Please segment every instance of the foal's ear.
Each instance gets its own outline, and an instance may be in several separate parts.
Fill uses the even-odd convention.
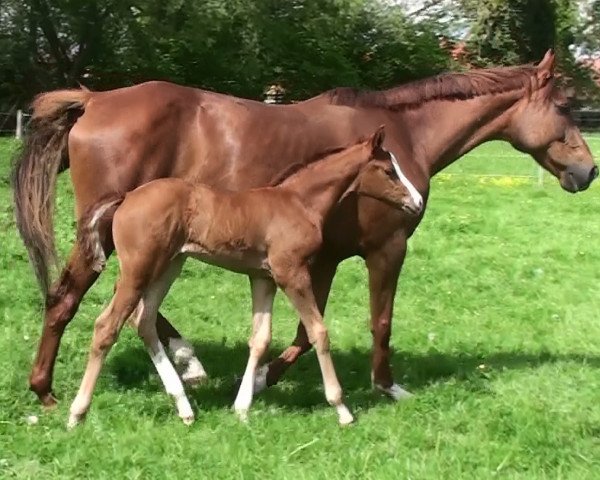
[[[544,57],[537,66],[537,74],[538,80],[542,85],[546,83],[553,75],[555,64],[555,55],[552,49],[549,49],[546,53]]]
[[[378,128],[373,134],[370,139],[371,148],[373,151],[379,148],[381,148],[385,139],[385,125],[382,125],[378,127]]]

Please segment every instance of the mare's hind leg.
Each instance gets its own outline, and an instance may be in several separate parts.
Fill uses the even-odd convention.
[[[307,332],[309,341],[315,347],[322,375],[326,398],[329,404],[335,407],[338,414],[339,424],[344,425],[351,423],[354,419],[352,415],[344,403],[342,389],[336,374],[333,362],[330,353],[330,345],[328,332],[318,308],[313,294],[309,272],[307,267],[299,265],[294,267],[289,258],[283,261],[284,268],[280,270],[276,268],[277,263],[274,259],[270,261],[273,277],[295,307]]]
[[[194,386],[198,385],[206,380],[208,376],[202,364],[195,354],[192,345],[184,338],[180,334],[159,311],[157,314],[156,327],[158,336],[163,345],[169,349],[173,358],[175,365],[181,373],[181,377],[184,382],[190,386]]]
[[[82,254],[78,242],[73,247],[67,266],[63,270],[59,278],[52,287],[46,297],[46,306],[42,333],[36,357],[29,380],[31,389],[45,406],[53,406],[57,402],[52,393],[53,372],[60,342],[65,329],[75,314],[83,296],[98,277],[98,273],[94,271]]]
[[[117,291],[109,305],[96,320],[90,352],[87,365],[78,393],[71,406],[68,427],[71,428],[84,419],[90,406],[94,389],[104,361],[110,349],[116,340],[123,325],[135,309],[141,297],[139,290],[125,281],[119,284]]]
[[[271,340],[271,320],[273,303],[276,292],[276,286],[272,279],[268,278],[250,277],[252,296],[253,321],[251,338],[249,342],[250,352],[245,372],[234,404],[234,408],[239,417],[244,421],[247,419],[247,413],[252,402],[257,365],[264,354]]]
[[[180,274],[184,259],[176,258],[165,273],[146,290],[139,305],[136,320],[138,333],[144,342],[146,347],[166,390],[175,400],[178,414],[187,426],[194,422],[194,415],[182,383],[174,367],[167,356],[164,348],[159,339],[156,326],[157,311],[173,282]]]

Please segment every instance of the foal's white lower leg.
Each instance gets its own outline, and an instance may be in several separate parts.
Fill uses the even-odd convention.
[[[156,328],[156,320],[158,310],[171,285],[180,273],[184,259],[176,258],[162,276],[147,289],[142,298],[135,323],[137,327],[139,336],[143,339],[152,360],[167,392],[175,399],[177,410],[184,423],[190,425],[194,420],[194,415],[182,383],[173,365],[169,359],[159,339]]]
[[[252,402],[257,367],[271,340],[271,319],[273,302],[276,291],[276,287],[274,283],[271,279],[263,278],[250,278],[251,284],[253,312],[253,323],[252,336],[249,342],[250,352],[245,372],[234,404],[234,408],[239,417],[244,421],[247,419],[247,413]]]
[[[187,426],[194,422],[194,414],[188,399],[185,393],[184,387],[174,367],[170,361],[156,333],[155,325],[140,325],[143,331],[140,331],[140,335],[143,338],[150,356],[162,381],[166,391],[170,395],[175,399],[177,411],[179,416]],[[154,334],[150,331],[154,329]]]

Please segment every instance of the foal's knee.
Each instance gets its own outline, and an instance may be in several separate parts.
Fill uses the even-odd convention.
[[[312,345],[316,348],[317,353],[327,353],[330,349],[330,342],[328,333],[328,329],[323,325],[320,325],[313,327],[311,332],[309,332],[309,340]]]

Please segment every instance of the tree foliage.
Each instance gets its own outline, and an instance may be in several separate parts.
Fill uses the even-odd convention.
[[[302,98],[339,85],[381,88],[444,70],[448,65],[447,56],[439,46],[434,29],[428,23],[409,21],[399,7],[382,2],[362,0],[264,0],[258,3],[242,0],[133,0],[0,0],[0,102],[29,100],[36,92],[83,83],[89,87],[102,89],[128,85],[150,79],[163,79],[251,97],[260,97],[265,85],[278,81],[288,90],[288,98]]]

